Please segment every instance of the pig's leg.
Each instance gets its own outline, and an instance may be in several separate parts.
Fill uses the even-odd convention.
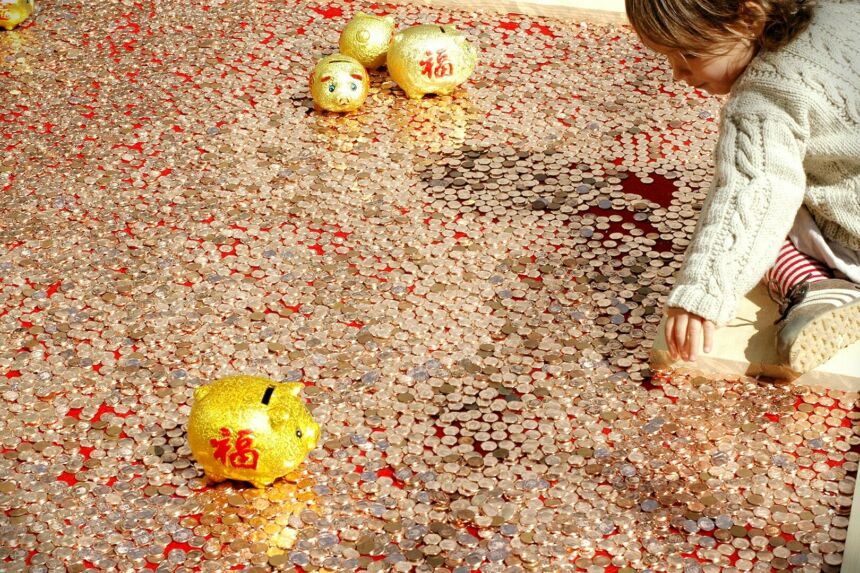
[[[220,482],[226,481],[227,478],[223,476],[206,471],[205,474],[208,480],[214,483],[222,483]]]

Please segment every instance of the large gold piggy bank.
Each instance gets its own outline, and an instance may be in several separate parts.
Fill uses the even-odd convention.
[[[0,26],[6,30],[11,30],[30,16],[34,10],[34,0],[0,0]]]
[[[474,71],[477,60],[477,53],[473,46],[452,26],[442,25],[418,25],[396,33],[392,46],[388,50],[387,61],[388,71],[396,83],[402,88],[409,98],[418,99],[429,93],[445,95],[452,93],[456,87],[467,80]]]
[[[265,486],[299,466],[318,441],[320,434],[320,427],[313,419],[300,395],[304,386],[300,383],[279,383],[265,378],[238,375],[222,378],[211,384],[196,389],[188,424],[188,441],[194,457],[203,468],[208,478],[216,482],[231,479],[246,481],[257,487]]]
[[[381,17],[358,12],[345,27],[340,36],[339,43],[340,52],[354,58],[367,68],[372,69],[385,65],[387,52],[393,40],[395,25],[394,17],[388,16]]]
[[[369,77],[364,67],[352,57],[337,53],[321,59],[314,68],[310,80],[310,88],[313,100],[317,109],[338,112],[354,111],[360,107],[366,99],[369,91]]]

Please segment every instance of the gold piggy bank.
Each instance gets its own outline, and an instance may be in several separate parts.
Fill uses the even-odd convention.
[[[257,487],[265,486],[299,466],[318,441],[320,434],[320,427],[313,419],[300,395],[304,385],[300,383],[279,383],[265,378],[239,375],[222,378],[211,384],[196,389],[188,423],[188,438],[191,451],[210,479],[216,482],[231,479],[246,481]]]
[[[357,110],[366,100],[369,90],[369,77],[364,67],[354,58],[338,53],[325,57],[319,61],[311,74],[310,83],[311,94],[316,108],[336,112],[345,112]]]
[[[34,10],[34,0],[0,0],[0,26],[6,30],[11,30],[29,17]]]
[[[454,27],[445,25],[418,25],[396,33],[392,46],[388,50],[387,61],[388,71],[396,83],[402,88],[409,98],[416,99],[430,93],[445,95],[452,93],[456,87],[467,80],[473,72],[477,61],[477,51]]]
[[[350,21],[341,33],[339,41],[340,52],[356,59],[365,67],[371,69],[378,68],[385,65],[387,52],[394,36],[395,22],[392,16],[381,17],[359,12]]]

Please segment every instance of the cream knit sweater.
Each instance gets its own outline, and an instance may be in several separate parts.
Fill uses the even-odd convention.
[[[801,205],[806,206],[827,239],[860,252],[860,5],[854,3],[818,5],[810,27],[781,51],[759,53],[736,82],[723,110],[715,158],[714,181],[699,218],[698,225],[666,305],[680,307],[722,325],[733,318],[739,299],[754,287],[772,265]]]

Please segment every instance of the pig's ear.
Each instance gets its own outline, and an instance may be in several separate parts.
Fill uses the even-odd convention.
[[[297,397],[305,387],[303,383],[297,382],[288,382],[281,385],[284,390],[285,390],[293,396]]]
[[[393,43],[397,43],[401,41],[403,38],[403,33],[401,32],[397,32],[399,33],[394,34],[393,39]]]
[[[383,17],[383,19],[384,21],[393,25],[395,24],[395,20],[394,17],[390,15],[387,15]]]
[[[290,411],[281,405],[275,404],[267,410],[271,427],[278,432],[290,419]]]
[[[201,386],[195,389],[194,393],[194,397],[195,401],[201,401],[208,394],[210,390],[210,386],[206,385],[207,386]]]
[[[373,16],[369,14],[362,11],[357,11],[354,16],[354,19],[365,18],[373,17]]]

